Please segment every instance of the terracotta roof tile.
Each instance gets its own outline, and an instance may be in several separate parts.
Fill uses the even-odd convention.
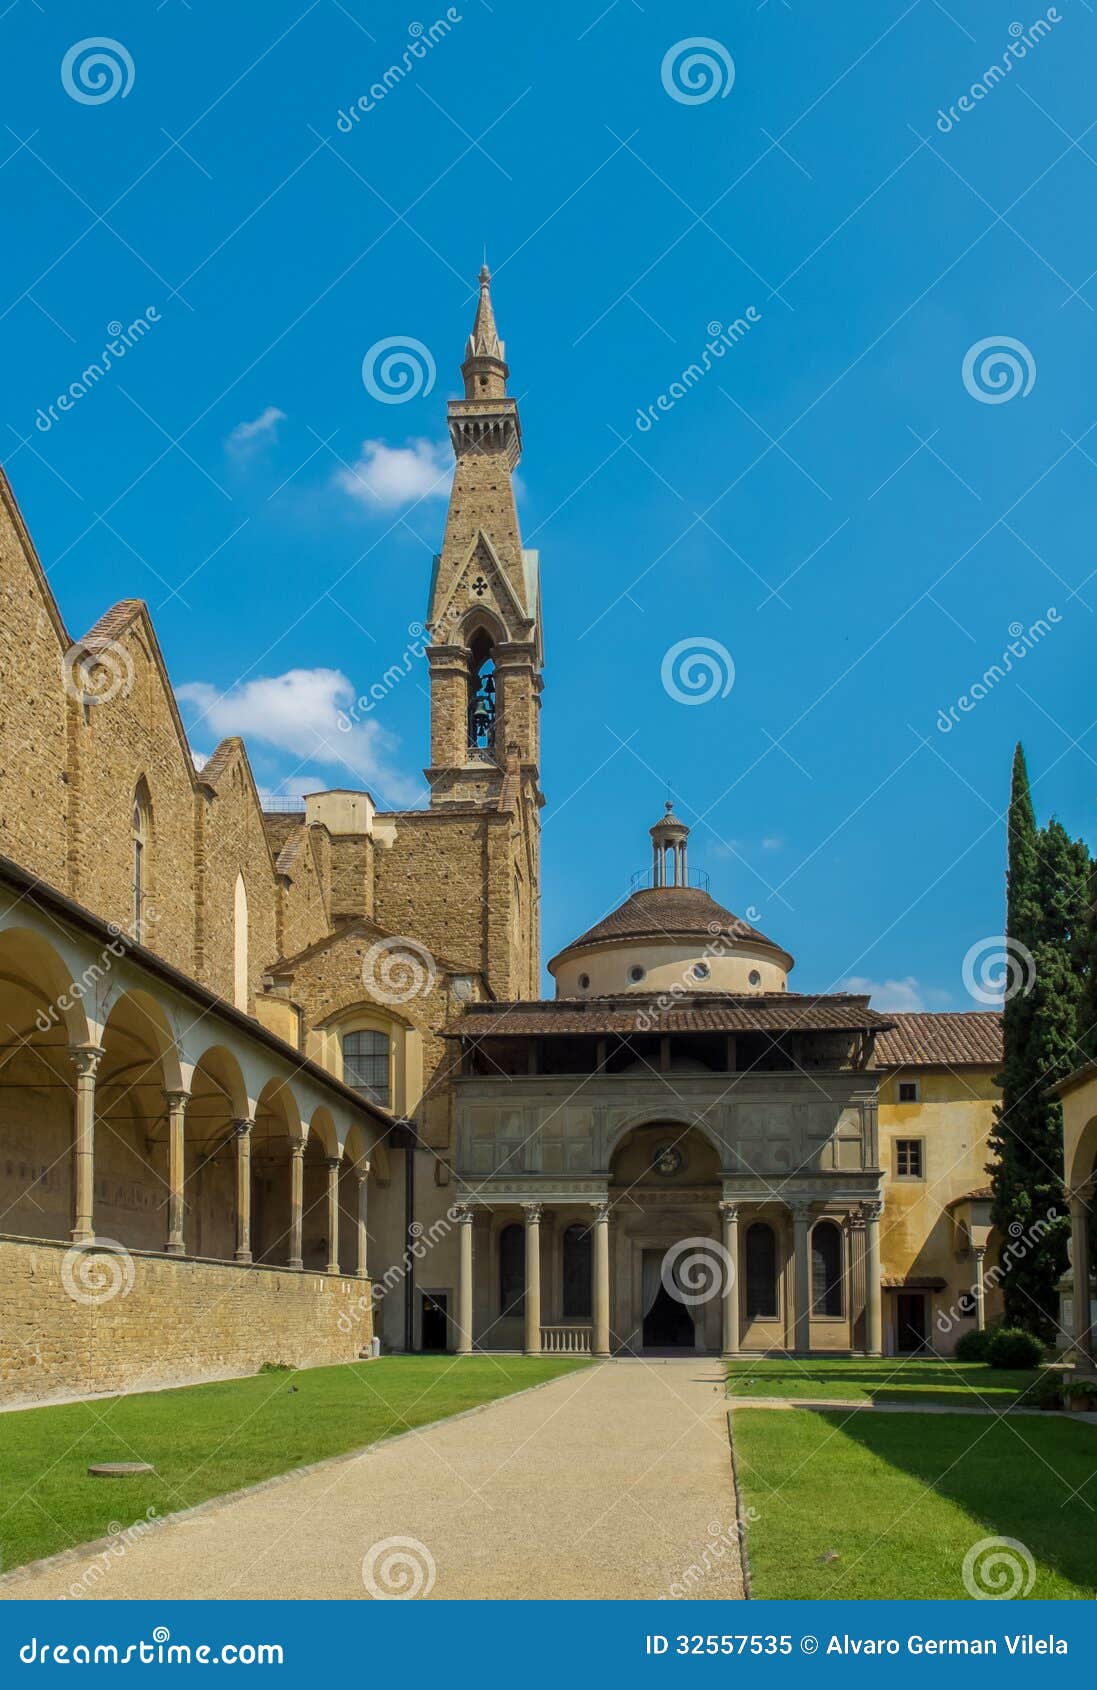
[[[587,946],[624,939],[638,941],[663,938],[712,941],[721,936],[743,941],[754,941],[779,950],[774,942],[715,901],[707,892],[695,888],[677,887],[649,888],[638,890],[601,920],[561,950],[559,957]]]
[[[462,1017],[445,1028],[443,1035],[480,1037],[552,1034],[625,1034],[637,1032],[747,1032],[883,1030],[891,1025],[891,1018],[871,1010],[866,997],[843,995],[813,997],[786,993],[738,997],[710,992],[675,998],[673,1007],[663,1008],[660,994],[629,994],[623,998],[571,999],[469,1004]]]
[[[876,1066],[886,1068],[921,1066],[999,1066],[1003,1059],[1001,1014],[988,1012],[944,1012],[940,1013],[896,1013],[890,1017],[893,1025],[890,1031],[881,1034],[876,1044]]]

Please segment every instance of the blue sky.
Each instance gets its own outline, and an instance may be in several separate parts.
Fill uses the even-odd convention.
[[[340,753],[384,804],[415,797],[428,746],[424,665],[416,661],[353,737],[332,730],[342,700],[367,690],[412,645],[445,515],[445,399],[453,395],[485,243],[525,433],[519,502],[527,542],[541,549],[547,663],[544,720],[544,955],[624,896],[669,784],[715,895],[795,952],[800,991],[871,980],[883,1005],[972,1008],[960,971],[968,949],[1003,926],[1004,809],[1013,741],[1025,740],[1038,810],[1097,842],[1092,719],[1097,463],[1097,141],[1091,83],[1097,16],[1086,0],[1021,10],[975,0],[712,3],[462,0],[430,47],[351,125],[343,114],[448,11],[336,0],[81,6],[17,0],[0,19],[8,81],[0,176],[5,246],[2,311],[4,460],[70,628],[79,634],[119,597],[146,598],[198,753],[243,730],[261,789],[356,784]],[[361,377],[367,351],[390,336],[423,344],[437,372],[432,388],[398,405],[372,398]],[[66,52],[93,32],[120,45],[114,97],[76,100],[61,78]],[[717,697],[682,703],[662,679],[668,650],[702,640],[719,668]],[[116,330],[147,313],[148,332],[67,412],[55,403]],[[683,393],[672,386],[717,331],[753,309],[748,332]],[[1041,617],[1023,657],[969,710],[957,701]],[[698,37],[711,74],[669,50]],[[1014,369],[972,352],[1008,337]],[[373,493],[346,487],[355,465]]]

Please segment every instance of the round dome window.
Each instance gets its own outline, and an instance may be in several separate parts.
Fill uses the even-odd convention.
[[[578,978],[578,985],[582,991],[589,989],[590,983],[590,976],[586,973],[581,973]]]
[[[708,964],[704,962],[698,962],[693,966],[692,971],[693,978],[699,981],[707,980],[710,976],[710,969]]]
[[[646,970],[640,965],[633,965],[628,972],[628,978],[631,983],[640,983],[645,977]]]
[[[751,987],[757,987],[761,985],[761,975],[759,971],[755,969],[750,971],[748,978],[748,982]]]

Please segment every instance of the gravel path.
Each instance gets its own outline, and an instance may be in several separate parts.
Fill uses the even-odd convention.
[[[31,1568],[0,1591],[2,1598],[53,1598],[70,1592],[91,1597],[155,1599],[277,1598],[346,1599],[403,1591],[441,1598],[737,1598],[743,1596],[723,1371],[718,1361],[610,1361],[306,1472],[179,1515],[113,1555],[82,1550]]]

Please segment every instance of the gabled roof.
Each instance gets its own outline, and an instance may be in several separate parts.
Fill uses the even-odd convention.
[[[998,1068],[1003,1060],[1002,1016],[995,1012],[893,1013],[891,1030],[881,1035],[876,1044],[875,1065],[882,1068],[972,1066]]]
[[[290,957],[278,959],[265,971],[272,975],[292,974],[302,965],[347,939],[361,938],[373,943],[379,940],[392,940],[394,950],[402,944],[410,948],[419,943],[405,935],[397,934],[365,916],[343,922],[332,931]],[[477,975],[481,972],[477,967],[445,958],[435,953],[429,953],[438,970],[448,974]]]

